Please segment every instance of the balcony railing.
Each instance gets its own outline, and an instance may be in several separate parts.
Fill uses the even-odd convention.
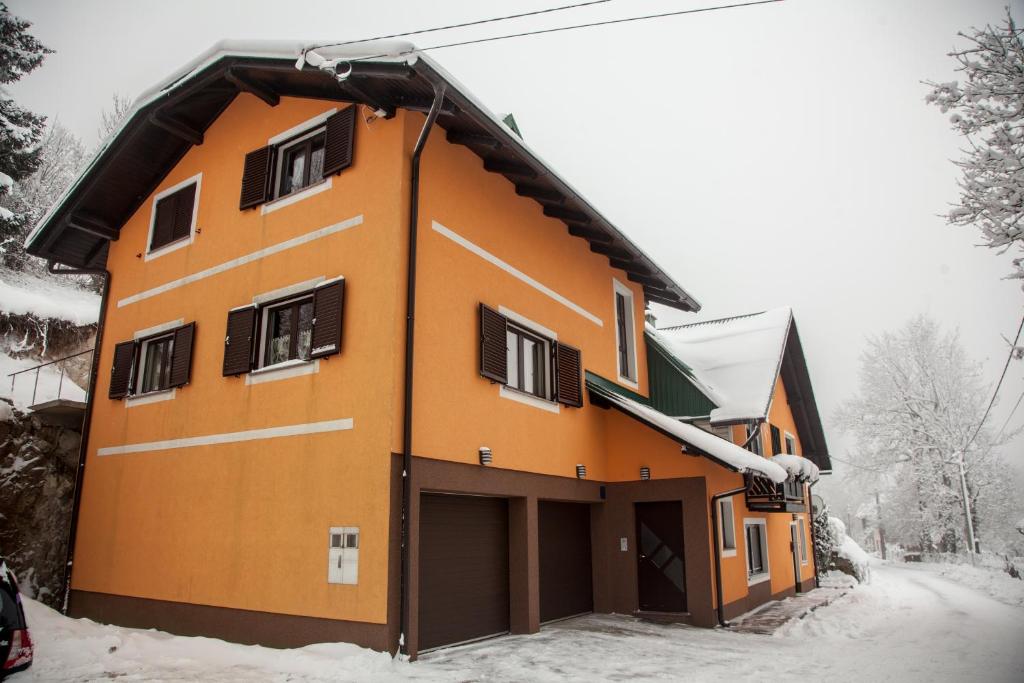
[[[804,509],[803,483],[791,478],[782,483],[777,484],[766,478],[747,474],[746,479],[746,498],[748,510],[798,512]]]
[[[20,382],[32,382],[31,400],[27,404],[33,406],[60,399],[85,402],[86,398],[86,390],[80,387],[67,377],[70,365],[78,365],[84,367],[84,377],[88,379],[93,349],[83,351],[8,374],[11,381],[11,393],[16,395],[16,390],[23,386]],[[52,377],[45,377],[49,373],[43,369],[54,365],[53,372],[59,371],[55,389],[52,385]],[[40,376],[42,372],[45,379],[43,386],[40,386]],[[88,359],[81,358],[87,355],[91,357]]]

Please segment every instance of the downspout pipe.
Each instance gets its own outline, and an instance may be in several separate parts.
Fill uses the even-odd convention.
[[[399,653],[408,654],[407,632],[409,623],[409,597],[410,553],[409,549],[411,497],[414,355],[414,346],[418,220],[420,173],[420,158],[431,130],[440,112],[444,98],[446,86],[443,82],[435,82],[433,86],[434,96],[432,104],[413,150],[411,158],[411,174],[406,303],[407,307],[405,346],[402,455],[403,460],[402,487],[401,545],[400,622]]]
[[[720,552],[720,537],[718,513],[718,501],[745,492],[746,486],[729,490],[713,495],[711,499],[713,536],[714,542],[713,552],[715,568],[716,609],[719,626],[729,626],[724,617],[723,591]]]
[[[47,264],[47,269],[51,274],[66,275],[103,275],[103,286],[88,388],[87,401],[82,424],[78,464],[76,470],[71,515],[67,538],[66,560],[63,577],[62,613],[67,614],[70,607],[71,579],[79,513],[93,407],[95,402],[95,393],[101,347],[103,336],[111,278],[109,271],[102,269],[83,269],[61,268],[51,259]]]
[[[814,576],[815,588],[820,587],[820,571],[816,553],[817,548],[815,528],[816,527],[812,501],[812,488],[821,480],[816,480],[808,485],[807,502],[807,510],[809,511],[811,548],[810,556],[814,561]]]

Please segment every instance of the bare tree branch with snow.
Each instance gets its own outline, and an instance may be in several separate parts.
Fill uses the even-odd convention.
[[[1008,7],[1005,23],[958,34],[970,44],[948,54],[959,64],[957,71],[963,74],[962,80],[942,83],[926,82],[932,89],[925,99],[949,114],[954,129],[966,138],[968,145],[960,159],[954,162],[961,170],[959,202],[953,205],[945,217],[950,224],[977,227],[981,232],[984,245],[1003,253],[1013,246],[1024,252],[1024,81],[1024,46],[1021,29],[1017,28]],[[1024,279],[1024,256],[1013,260],[1015,271],[1008,277]]]

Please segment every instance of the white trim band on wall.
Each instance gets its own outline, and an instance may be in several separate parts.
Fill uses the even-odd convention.
[[[233,432],[159,441],[105,447],[97,449],[97,456],[122,455],[126,454],[204,446],[329,432],[351,430],[354,426],[352,417],[334,420]]]
[[[496,266],[523,282],[577,313],[602,328],[604,323],[600,318],[558,293],[486,250],[463,237],[436,221],[432,221],[432,229],[471,252]]]
[[[184,286],[261,259],[362,224],[363,216],[359,215],[346,220],[270,246],[178,279],[118,300],[117,305],[120,308]]]

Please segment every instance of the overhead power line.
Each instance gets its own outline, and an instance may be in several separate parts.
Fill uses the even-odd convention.
[[[997,383],[985,412],[971,438],[967,443],[963,450],[965,454],[980,432],[995,402],[997,396],[1007,372],[1015,350],[1019,343],[1022,330],[1024,330],[1024,318],[1023,316],[1014,341],[1011,345],[1009,353],[1001,375]]]
[[[380,40],[409,36],[473,26],[562,11],[611,2],[613,0],[591,0],[591,1],[521,13],[449,25],[373,37],[320,45],[312,49],[317,49],[327,47],[338,47]]]
[[[1000,438],[1005,431],[1013,416],[1024,398],[1024,390],[1018,398],[1016,403],[1013,408],[1010,412],[1002,426],[997,434],[996,441]]]
[[[587,28],[603,26],[670,17],[729,9],[733,9],[781,2],[784,0],[754,0],[754,1],[685,10],[638,16],[544,29],[484,38],[449,43],[420,48],[419,51],[435,50],[447,48],[516,38],[537,35]]]
[[[588,28],[693,14],[748,7],[782,2],[784,0],[751,0],[753,1],[667,12],[623,18],[529,31],[429,46],[415,49],[420,52],[488,42]],[[389,56],[386,54],[375,55],[356,58],[350,61],[368,61]],[[410,34],[395,34],[400,35],[412,35]],[[311,51],[318,48],[310,48]]]

